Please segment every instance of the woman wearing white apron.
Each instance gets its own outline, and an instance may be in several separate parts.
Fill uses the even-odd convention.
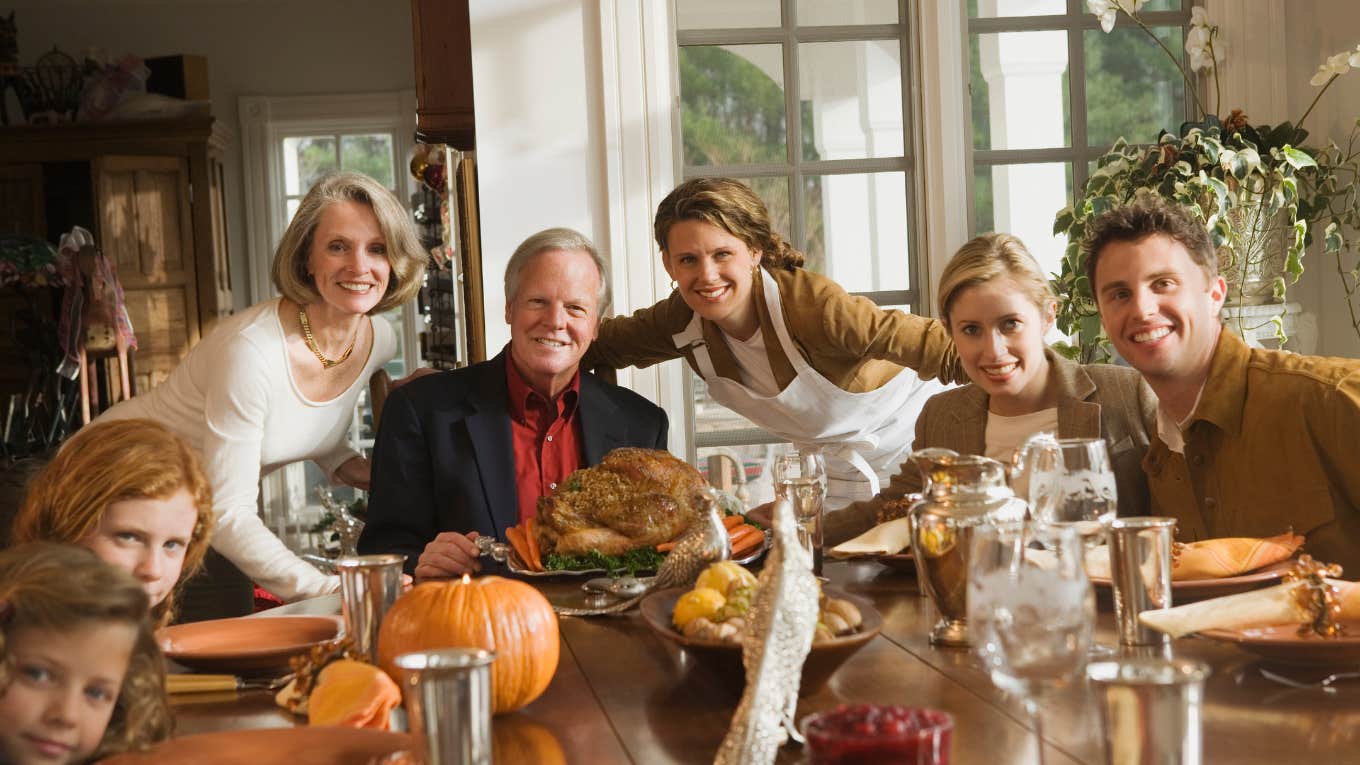
[[[916,423],[915,448],[941,447],[968,454],[982,454],[1008,463],[1016,448],[1036,432],[1056,432],[1059,438],[1105,438],[1117,484],[1118,513],[1122,516],[1149,515],[1151,502],[1141,463],[1155,429],[1156,399],[1146,381],[1132,368],[1101,364],[1077,364],[1048,350],[1043,339],[1055,319],[1056,298],[1042,270],[1020,240],[1008,234],[990,233],[967,242],[943,269],[937,291],[940,318],[948,327],[972,384],[940,395],[926,405]],[[826,546],[834,545],[872,528],[885,504],[921,490],[922,478],[914,464],[904,464],[875,499],[856,502],[828,519],[824,531]]]
[[[966,381],[948,333],[939,322],[894,310],[882,310],[866,298],[851,296],[832,280],[801,268],[803,257],[770,229],[768,212],[758,196],[740,181],[699,177],[677,187],[659,204],[654,227],[664,266],[676,283],[676,290],[658,305],[603,322],[584,364],[616,367],[645,366],[682,356],[704,380],[713,399],[769,431],[800,446],[822,445],[827,455],[828,509],[877,495],[880,479],[892,474],[911,448],[915,420],[927,398],[946,387],[935,379]]]

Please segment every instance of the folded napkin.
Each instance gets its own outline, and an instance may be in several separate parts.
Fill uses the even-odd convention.
[[[312,725],[330,725],[388,730],[390,726],[390,712],[401,704],[401,692],[395,682],[382,670],[372,665],[348,659],[341,659],[328,664],[320,673],[307,705],[308,722]]]
[[[911,545],[909,519],[899,518],[876,526],[866,532],[831,549],[830,554],[834,557],[851,557],[864,555],[897,554],[907,549]]]
[[[1138,618],[1146,626],[1175,637],[1210,629],[1233,629],[1284,624],[1301,624],[1311,621],[1311,616],[1301,610],[1293,593],[1295,588],[1307,586],[1307,582],[1289,582],[1281,585],[1165,609],[1143,611]],[[1328,583],[1339,587],[1338,597],[1341,607],[1340,620],[1360,619],[1360,583],[1326,579]]]
[[[1203,540],[1178,546],[1173,558],[1172,573],[1173,581],[1220,578],[1241,575],[1289,559],[1304,542],[1304,537],[1289,532],[1270,538],[1223,538]]]
[[[1269,538],[1219,538],[1175,545],[1172,564],[1172,581],[1182,581],[1223,578],[1246,574],[1290,558],[1304,542],[1304,537],[1289,533]],[[1109,547],[1102,545],[1087,552],[1085,563],[1088,575],[1093,578],[1111,579]]]

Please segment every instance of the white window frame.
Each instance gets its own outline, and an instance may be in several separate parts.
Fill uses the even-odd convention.
[[[274,250],[288,223],[285,200],[287,196],[281,144],[284,138],[309,135],[383,133],[392,134],[395,192],[405,208],[415,190],[414,180],[406,169],[414,148],[416,103],[414,90],[372,93],[293,96],[245,96],[238,98],[238,113],[241,130],[246,211],[246,232],[251,303],[259,303],[277,296],[270,274]],[[261,480],[261,501],[264,512],[283,537],[284,525],[309,523],[310,518],[299,514],[316,510],[316,498],[306,496],[305,465],[297,462]],[[422,326],[418,310],[405,310],[399,338],[408,370],[421,365],[419,336]],[[352,446],[357,449],[371,447],[371,443],[357,441],[358,418],[356,409],[351,430]]]

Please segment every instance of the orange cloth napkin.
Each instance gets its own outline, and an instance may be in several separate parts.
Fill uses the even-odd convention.
[[[401,692],[395,682],[382,670],[372,665],[357,661],[343,659],[332,662],[321,671],[309,700],[307,710],[309,725],[329,725],[386,730],[390,729],[390,714],[401,702]]]
[[[1286,533],[1270,538],[1221,538],[1204,540],[1176,546],[1172,567],[1172,581],[1220,578],[1242,575],[1290,558],[1304,541],[1304,536]]]

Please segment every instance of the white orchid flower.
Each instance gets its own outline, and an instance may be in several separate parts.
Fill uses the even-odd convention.
[[[1360,45],[1357,44],[1356,51],[1350,54],[1348,62],[1351,67],[1360,68]]]
[[[1360,54],[1360,49],[1354,54],[1347,50],[1329,57],[1319,68],[1318,72],[1310,79],[1310,84],[1314,86],[1324,85],[1334,76],[1345,74],[1352,66],[1351,59]]]
[[[1203,6],[1194,6],[1191,11],[1191,26],[1208,26],[1207,12]]]
[[[1205,26],[1192,25],[1186,37],[1185,48],[1190,57],[1191,71],[1213,70],[1217,62],[1223,62],[1223,51],[1211,49],[1212,31],[1209,27]]]
[[[1111,32],[1114,27],[1118,13],[1121,10],[1131,15],[1138,12],[1149,0],[1086,0],[1088,11],[1095,15],[1099,20],[1102,30],[1107,33]]]

